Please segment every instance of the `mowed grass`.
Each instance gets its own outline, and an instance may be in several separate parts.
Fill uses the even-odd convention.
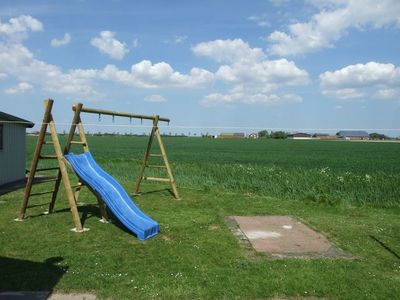
[[[91,291],[104,298],[121,299],[173,298],[188,299],[259,299],[271,297],[324,297],[332,299],[396,299],[400,293],[400,225],[398,201],[399,171],[399,144],[387,144],[301,141],[226,141],[180,138],[165,138],[166,144],[183,200],[176,202],[166,190],[145,194],[134,199],[138,206],[160,223],[160,235],[145,242],[140,242],[115,224],[98,223],[99,215],[95,197],[85,188],[81,194],[79,210],[86,227],[92,228],[89,232],[78,234],[69,231],[72,222],[65,195],[61,189],[54,215],[42,215],[50,199],[47,195],[33,198],[25,222],[14,222],[23,194],[23,189],[0,197],[0,280],[0,290],[24,290]],[[245,249],[231,233],[224,218],[232,215],[292,215],[327,235],[330,240],[352,255],[354,259],[269,260],[264,256]],[[145,138],[119,137],[89,137],[90,146],[97,161],[123,184],[128,191],[132,191],[146,142]],[[382,194],[377,201],[361,188],[377,182],[379,177],[385,188],[377,187],[376,195]],[[319,193],[329,192],[329,198],[306,196],[315,185],[321,185]],[[353,180],[352,184],[327,188],[339,176]],[[292,180],[292,191],[281,188],[286,180]],[[157,191],[158,186],[145,184],[144,191]],[[357,198],[351,190],[353,185],[365,198]],[[32,151],[35,140],[28,140],[28,150]],[[49,189],[44,186],[34,186],[35,191]],[[339,188],[344,198],[333,192]]]

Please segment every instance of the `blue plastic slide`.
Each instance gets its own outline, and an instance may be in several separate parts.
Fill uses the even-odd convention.
[[[136,206],[122,186],[111,176],[102,169],[95,161],[90,152],[84,152],[86,153],[76,155],[72,153],[65,155],[66,158],[69,162],[76,173],[84,183],[92,188],[103,200],[116,217],[121,221],[124,226],[135,234],[139,240],[145,240],[158,234],[158,223],[146,215]]]

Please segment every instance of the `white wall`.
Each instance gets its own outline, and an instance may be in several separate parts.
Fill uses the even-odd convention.
[[[25,126],[18,124],[3,124],[3,148],[0,152],[0,185],[25,178],[25,133],[26,129]]]

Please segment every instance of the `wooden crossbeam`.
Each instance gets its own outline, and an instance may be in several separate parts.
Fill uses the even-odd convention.
[[[58,159],[57,155],[41,155],[40,154],[39,159]]]
[[[143,180],[151,181],[160,182],[171,182],[170,178],[166,178],[150,177],[143,177]]]
[[[59,170],[59,167],[49,167],[45,168],[40,168],[36,169],[36,172],[46,171],[53,170]]]
[[[30,197],[42,195],[49,194],[51,193],[52,195],[54,192],[54,190],[50,191],[46,191],[42,192],[31,193],[30,196]]]
[[[70,144],[85,145],[85,142],[79,141],[70,141]]]
[[[158,165],[146,164],[146,167],[151,168],[166,168],[166,166],[164,165]]]

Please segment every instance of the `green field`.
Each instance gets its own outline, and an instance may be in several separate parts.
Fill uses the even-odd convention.
[[[177,201],[165,190],[158,190],[160,186],[147,184],[143,186],[145,191],[155,191],[134,199],[140,208],[160,223],[160,235],[145,242],[139,242],[133,236],[114,224],[98,223],[99,215],[95,197],[87,190],[82,191],[79,209],[86,227],[92,229],[83,235],[70,232],[72,221],[63,190],[59,196],[55,213],[47,216],[43,215],[49,201],[48,195],[33,198],[25,222],[14,222],[23,194],[23,189],[0,197],[0,268],[0,290],[22,290],[91,291],[101,297],[115,299],[159,298],[164,299],[263,299],[271,297],[325,297],[331,299],[396,299],[400,293],[400,144],[322,141],[264,140],[219,140],[173,137],[164,139],[183,201]],[[342,249],[353,255],[355,259],[272,260],[243,248],[231,233],[226,223],[226,217],[232,215],[290,215],[300,219],[324,234]],[[89,145],[98,163],[122,183],[128,191],[132,191],[147,139],[139,137],[89,137]],[[30,136],[27,141],[28,158],[32,155],[36,140]],[[49,190],[43,186],[34,186],[35,190]]]
[[[400,143],[369,143],[361,142],[277,140],[268,139],[252,140],[227,140],[192,138],[170,138],[165,138],[165,142],[177,181],[181,187],[205,190],[234,192],[308,201],[331,204],[345,203],[367,205],[378,207],[400,207]],[[119,179],[128,182],[135,180],[143,155],[147,140],[141,137],[104,137],[89,137],[89,144],[97,161]],[[30,138],[28,147],[32,153],[36,142],[35,138]]]

